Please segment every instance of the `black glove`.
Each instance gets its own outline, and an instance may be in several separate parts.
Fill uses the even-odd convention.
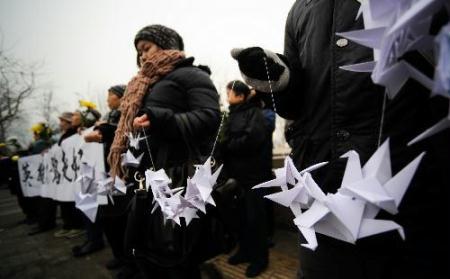
[[[243,49],[236,48],[231,51],[232,57],[238,61],[239,68],[245,81],[256,89],[263,92],[270,92],[270,87],[268,81],[268,73],[270,78],[272,89],[274,91],[279,91],[284,89],[287,85],[289,81],[289,70],[285,63],[280,58],[280,56],[270,51],[257,47],[252,47]]]

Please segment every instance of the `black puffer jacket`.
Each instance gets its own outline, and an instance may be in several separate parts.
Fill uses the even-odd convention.
[[[225,137],[222,152],[224,153],[225,165],[229,176],[236,179],[242,184],[248,187],[253,186],[269,178],[271,173],[266,171],[267,162],[263,161],[266,159],[263,149],[270,139],[268,130],[264,116],[260,107],[254,102],[243,102],[245,103],[234,105],[230,105],[230,111],[229,116],[225,130]]]
[[[146,132],[149,137],[149,142],[156,168],[167,168],[181,164],[191,159],[197,159],[196,152],[206,156],[211,148],[213,139],[218,129],[220,121],[219,96],[214,85],[209,77],[209,73],[193,65],[194,58],[187,58],[177,64],[175,70],[164,77],[154,85],[144,99],[140,114],[146,113],[151,123],[150,129]],[[150,168],[149,156],[145,156],[141,168]],[[144,150],[148,153],[145,141],[140,141],[140,150]]]
[[[146,131],[156,169],[164,169],[172,181],[172,188],[186,186],[186,177],[193,174],[193,163],[204,163],[201,155],[208,156],[211,151],[213,141],[220,124],[219,96],[207,72],[192,65],[194,58],[188,58],[179,62],[174,70],[155,83],[144,98],[140,113],[146,113],[150,121],[150,128]],[[151,190],[145,198],[141,198],[137,195],[131,207],[131,211],[128,220],[126,246],[135,249],[136,258],[151,262],[159,266],[176,267],[182,264],[190,265],[200,263],[210,247],[203,247],[213,235],[209,233],[208,218],[204,216],[186,227],[164,225],[163,215],[159,209],[155,213],[150,213],[153,206]],[[142,140],[136,154],[146,152],[138,169],[141,174],[152,166],[148,154],[146,142]]]

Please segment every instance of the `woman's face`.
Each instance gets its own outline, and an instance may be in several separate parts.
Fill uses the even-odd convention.
[[[72,125],[70,124],[72,123],[64,119],[60,118],[59,121],[60,119],[59,125],[60,129],[62,132],[66,132]]]
[[[144,40],[140,40],[137,44],[137,50],[140,63],[142,65],[148,60],[150,56],[160,50],[162,49],[157,45],[152,42]]]
[[[120,98],[115,94],[111,92],[108,92],[108,96],[107,101],[108,107],[113,110],[118,109],[120,105],[121,101],[121,98]]]
[[[227,91],[228,101],[230,105],[238,104],[244,102],[245,99],[244,95],[236,95],[234,91],[230,89],[227,89]]]
[[[73,127],[77,127],[81,126],[81,113],[77,111],[73,113],[72,120],[72,125]]]

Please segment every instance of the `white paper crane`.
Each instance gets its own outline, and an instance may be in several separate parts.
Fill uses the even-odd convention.
[[[113,197],[116,196],[121,196],[126,195],[127,190],[127,186],[125,184],[123,180],[116,176],[115,179],[114,179],[106,174],[107,173],[102,173],[103,179],[97,181],[97,192],[99,196],[104,196],[108,197],[112,204],[114,205],[114,201]]]
[[[135,168],[139,166],[141,161],[144,154],[144,153],[141,154],[137,157],[136,158],[130,150],[127,150],[127,152],[122,154],[121,157],[122,161],[121,162],[122,166],[128,166],[135,167]]]
[[[80,183],[81,192],[84,193],[92,193],[95,191],[95,187],[93,187],[95,176],[95,168],[89,165],[85,162],[84,161],[81,165],[80,170],[80,174],[76,181],[78,183]]]
[[[432,48],[433,37],[428,34],[431,22],[431,16],[436,12],[445,4],[445,0],[421,0],[417,1],[405,0],[368,0],[361,3],[361,7],[358,15],[362,13],[364,20],[365,29],[340,33],[337,34],[364,46],[374,49],[374,61],[369,61],[353,65],[345,65],[340,68],[351,71],[372,72],[372,79],[374,83],[385,86],[389,97],[394,98],[405,83],[409,78],[414,79],[430,90],[433,88],[433,80],[428,77],[405,61],[397,61],[403,54],[409,51],[416,50],[427,51]]]
[[[157,171],[149,170],[145,171],[146,181],[146,188],[151,190],[153,197],[153,205],[152,213],[159,207],[163,214],[164,220],[173,220],[176,224],[181,225],[180,218],[184,218],[188,226],[194,218],[198,218],[197,209],[206,214],[206,202],[215,205],[211,193],[222,168],[222,166],[212,174],[211,168],[211,158],[208,158],[203,165],[196,165],[196,170],[192,178],[187,179],[186,191],[183,197],[182,193],[184,188],[170,189],[171,180],[163,169]]]
[[[287,155],[283,167],[275,170],[275,178],[269,181],[256,185],[252,189],[275,187],[280,187],[282,191],[264,196],[269,199],[286,207],[290,207],[295,216],[301,214],[301,208],[305,208],[309,207],[311,200],[311,195],[306,184],[306,174],[314,170],[318,169],[327,164],[327,162],[322,162],[309,167],[299,172],[296,168],[291,158]],[[289,189],[289,185],[293,186]]]
[[[348,158],[343,180],[341,186],[336,194],[324,194],[314,183],[307,179],[307,186],[316,191],[320,191],[309,209],[295,218],[294,222],[309,243],[301,245],[314,250],[317,246],[316,232],[354,244],[357,239],[388,231],[395,230],[404,238],[403,228],[398,224],[392,221],[374,219],[378,212],[382,209],[392,214],[396,214],[400,203],[425,153],[418,156],[392,178],[391,171],[389,141],[386,141],[372,156],[362,169],[361,167],[358,154],[353,151],[348,152],[342,156]]]
[[[205,203],[209,203],[215,206],[215,203],[211,195],[213,188],[222,169],[223,165],[221,165],[213,174],[211,168],[211,157],[209,157],[203,165],[195,165],[196,169],[194,174],[190,181],[192,187],[196,188],[200,194],[201,198]]]
[[[437,51],[438,49],[437,62],[434,77],[435,78],[434,83],[432,94],[435,95],[440,95],[444,97],[449,99],[448,115],[440,121],[419,135],[407,144],[410,145],[429,137],[442,131],[446,129],[450,128],[450,23],[442,28],[435,40],[436,46]]]
[[[180,217],[184,216],[183,212],[187,209],[183,206],[181,194],[181,189],[171,189],[169,185],[171,184],[171,180],[163,169],[157,170],[159,171],[148,170],[145,172],[146,180],[146,186],[147,190],[150,189],[153,195],[153,205],[152,213],[159,207],[163,214],[164,220],[173,220],[176,224],[181,225],[180,221]]]
[[[171,180],[167,175],[163,168],[157,171],[149,170],[145,170],[146,182],[146,187],[148,191],[150,189],[153,195],[154,201],[159,202],[161,198],[172,195],[172,191],[169,186],[171,184]]]
[[[202,198],[200,192],[196,186],[196,185],[192,183],[190,178],[188,178],[187,181],[186,192],[184,196],[185,200],[193,206],[198,209],[204,213],[206,213],[206,207],[205,202]]]
[[[139,150],[139,142],[144,139],[146,138],[144,137],[140,137],[138,133],[137,137],[134,137],[133,133],[130,132],[127,136],[129,140],[129,146],[133,147],[135,150]]]
[[[90,221],[94,223],[95,222],[98,209],[97,194],[91,194],[89,193],[85,194],[80,192],[75,195],[75,203],[77,208],[81,211],[88,217]]]
[[[429,34],[430,27],[433,15],[445,6],[450,13],[450,4],[445,0],[367,0],[362,2],[358,15],[363,15],[365,29],[346,32],[336,34],[362,45],[374,49],[374,60],[356,64],[340,66],[345,70],[359,72],[372,72],[372,82],[385,86],[387,94],[391,99],[395,97],[408,79],[412,78],[431,91],[433,96],[437,94],[450,99],[450,39],[450,23],[443,27],[436,38]],[[434,49],[438,50],[436,68],[433,80],[404,60],[399,61],[400,57],[408,51],[417,50],[424,55]],[[408,143],[408,146],[433,135],[450,127],[450,111],[449,115],[419,135]]]

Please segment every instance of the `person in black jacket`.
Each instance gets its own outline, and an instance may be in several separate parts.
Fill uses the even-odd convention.
[[[16,137],[13,136],[8,138],[4,144],[0,143],[0,158],[1,164],[0,169],[3,171],[0,175],[2,179],[0,183],[7,183],[9,187],[12,194],[17,196],[17,201],[26,218],[18,223],[24,223],[29,225],[35,223],[37,220],[37,213],[35,209],[32,202],[30,204],[29,200],[30,198],[24,196],[20,181],[18,166],[18,161],[21,156],[27,155],[27,151],[21,146]]]
[[[107,205],[100,205],[98,211],[97,215],[103,227],[103,230],[112,250],[113,258],[106,263],[106,268],[111,270],[121,268],[116,278],[130,278],[136,274],[136,269],[131,259],[126,254],[124,250],[124,244],[125,232],[127,221],[127,207],[133,192],[133,188],[128,188],[126,195],[113,196],[114,204],[109,201]],[[94,131],[85,136],[86,142],[97,142],[102,143],[104,147],[105,163],[106,172],[110,171],[107,161],[107,157],[109,153],[110,149],[120,117],[120,112],[119,108],[126,88],[125,85],[115,85],[108,89],[107,103],[110,110],[103,119],[96,124]]]
[[[86,230],[86,240],[81,245],[77,245],[72,248],[72,253],[74,257],[79,257],[87,255],[100,250],[104,248],[103,235],[103,229],[99,219],[95,220],[95,222],[91,222],[89,218],[83,214],[82,215],[83,223]],[[80,106],[85,108],[80,110],[76,110],[72,116],[72,127],[76,129],[80,133],[85,129],[92,127],[101,117],[101,113],[95,109],[96,105],[86,101],[80,101]]]
[[[219,96],[207,72],[193,65],[194,57],[187,58],[183,52],[184,46],[182,38],[176,31],[161,25],[151,25],[139,30],[134,41],[137,53],[139,72],[127,85],[127,92],[123,98],[121,108],[121,116],[109,156],[109,160],[112,176],[117,175],[132,182],[135,170],[142,174],[149,168],[164,169],[172,179],[172,188],[186,185],[186,168],[199,159],[196,155],[206,155],[211,152],[212,142],[220,123]],[[133,223],[134,218],[129,218],[128,230],[138,230],[137,236],[129,239],[127,247],[134,252],[138,265],[147,278],[200,278],[198,265],[200,260],[196,246],[201,244],[202,240],[198,231],[192,231],[203,219],[196,219],[188,227],[174,228],[178,231],[183,230],[196,233],[194,243],[188,243],[193,249],[185,254],[178,249],[179,245],[172,246],[162,241],[169,239],[168,235],[161,232],[155,233],[152,229],[168,228],[172,226],[169,221],[165,226],[159,210],[151,214],[152,197],[149,191],[144,214],[146,222]],[[121,169],[121,154],[127,151],[127,136],[131,133],[135,136],[146,136],[145,140],[140,140],[138,149],[130,148],[136,155],[145,154],[138,168]],[[174,255],[184,254],[179,258],[172,260]],[[131,212],[131,217],[141,212]]]
[[[228,262],[233,265],[245,262],[251,262],[246,271],[247,277],[254,277],[258,275],[267,267],[268,263],[267,222],[262,190],[249,190],[254,186],[271,177],[271,170],[266,170],[267,160],[264,149],[271,138],[259,103],[252,101],[257,98],[247,100],[251,90],[245,83],[235,80],[227,84],[227,91],[230,111],[227,125],[225,129],[224,150],[225,157],[224,164],[230,177],[234,178],[245,191],[241,206],[241,222],[239,234],[239,248],[236,254],[229,258]]]
[[[346,161],[338,157],[350,150],[358,151],[363,165],[385,138],[390,138],[392,168],[394,175],[423,151],[427,152],[404,198],[396,216],[378,216],[382,219],[391,219],[404,227],[406,236],[405,242],[395,232],[378,235],[358,240],[356,245],[346,243],[318,234],[319,247],[314,251],[300,247],[301,277],[306,278],[444,278],[449,277],[446,263],[449,259],[448,240],[449,231],[448,222],[437,230],[429,229],[449,219],[448,168],[450,160],[450,134],[448,130],[411,147],[406,146],[409,141],[446,115],[448,102],[439,97],[430,99],[428,91],[414,80],[408,80],[395,99],[386,101],[385,110],[383,104],[383,88],[372,83],[369,74],[344,71],[338,67],[373,60],[371,49],[363,47],[340,37],[335,33],[363,29],[363,16],[355,20],[360,4],[356,1],[339,0],[329,1],[298,1],[294,2],[286,21],[284,57],[258,47],[232,50],[232,56],[238,60],[241,71],[246,81],[260,91],[267,92],[273,91],[277,112],[283,117],[292,121],[286,132],[286,138],[292,148],[292,157],[299,170],[322,161],[330,161],[329,165],[312,173],[319,186],[326,192],[334,192],[340,186]],[[400,57],[423,70],[432,69],[432,65],[417,52],[410,52]],[[430,33],[434,35],[448,18],[448,13],[442,22],[434,19]],[[271,84],[267,82],[267,74],[264,58],[266,58]]]

